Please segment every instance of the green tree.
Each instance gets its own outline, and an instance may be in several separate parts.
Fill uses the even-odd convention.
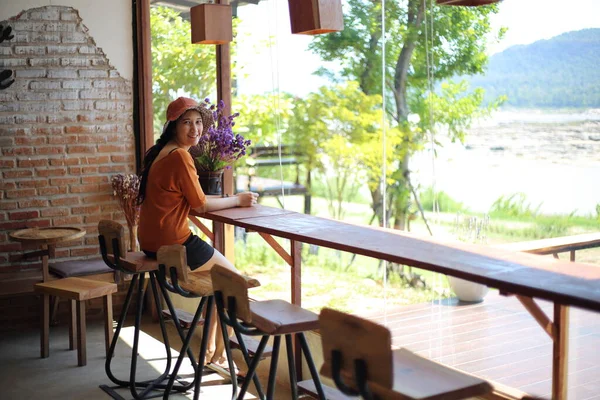
[[[216,79],[216,67],[214,46],[195,45],[191,43],[190,34],[191,30],[190,22],[182,19],[177,11],[166,7],[152,7],[150,11],[151,23],[151,36],[152,70],[153,79],[152,86],[155,132],[159,134],[165,120],[166,108],[170,101],[183,94],[202,100],[214,91]]]
[[[430,83],[446,80],[458,75],[469,75],[483,72],[487,59],[485,52],[488,37],[491,31],[489,16],[497,11],[497,6],[473,7],[436,7],[425,9],[428,2],[420,0],[386,1],[385,12],[386,63],[383,70],[381,2],[368,0],[348,0],[345,16],[345,29],[338,33],[320,36],[311,43],[311,49],[327,61],[337,61],[342,63],[341,75],[347,79],[359,81],[360,90],[367,95],[379,94],[385,89],[385,96],[390,98],[386,111],[396,125],[394,141],[399,143],[394,150],[398,164],[390,171],[392,184],[387,176],[390,210],[396,228],[404,230],[409,212],[411,187],[409,169],[410,157],[427,143],[428,132],[436,132],[433,121],[450,126],[448,132],[454,140],[462,140],[464,129],[482,104],[482,98],[478,92],[467,93],[465,86],[457,86],[466,90],[429,94]],[[374,213],[381,218],[381,210],[383,202],[382,186],[376,183],[371,185],[372,205]],[[442,115],[437,114],[440,110],[434,108],[434,119],[427,117],[436,102],[445,104],[451,110],[444,110]],[[410,124],[409,114],[419,114],[419,124]],[[382,74],[385,70],[385,88],[382,87]],[[455,104],[452,99],[461,98],[460,104]],[[427,68],[435,63],[435,71]],[[500,30],[498,38],[504,33]]]
[[[364,183],[370,169],[366,168],[372,154],[380,151],[377,139],[381,130],[382,112],[380,106],[382,97],[378,95],[369,96],[360,91],[356,82],[349,82],[331,87],[321,87],[318,92],[309,94],[305,99],[295,99],[293,113],[290,119],[286,140],[302,151],[306,158],[305,165],[307,173],[306,182],[310,189],[313,171],[318,171],[324,179],[330,208],[334,217],[341,218],[343,213],[342,202],[355,195],[360,185]]]

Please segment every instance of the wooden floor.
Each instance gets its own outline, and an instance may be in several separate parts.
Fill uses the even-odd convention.
[[[437,301],[432,303],[401,307],[388,310],[386,315],[372,315],[368,317],[391,328],[394,346],[405,347],[424,356],[485,378],[520,389],[534,395],[550,399],[551,383],[551,365],[552,345],[549,337],[521,305],[516,298],[501,296],[491,290],[483,302],[476,304],[460,303],[455,299]],[[569,400],[600,399],[600,314],[572,308],[570,318],[569,376],[568,380]],[[552,315],[552,304],[544,302],[538,302],[547,315]]]

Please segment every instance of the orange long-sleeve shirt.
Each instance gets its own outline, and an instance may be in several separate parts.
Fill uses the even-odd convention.
[[[182,149],[177,149],[161,159],[153,163],[150,169],[146,189],[145,198],[141,206],[138,233],[138,239],[142,250],[156,252],[162,245],[183,244],[191,233],[188,223],[188,216],[190,209],[204,206],[206,198],[200,187],[197,174],[192,156],[186,151]]]

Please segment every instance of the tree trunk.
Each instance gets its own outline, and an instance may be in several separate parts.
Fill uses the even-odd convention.
[[[409,29],[409,33],[406,38],[396,64],[394,80],[394,97],[396,105],[396,120],[399,125],[408,131],[408,116],[410,111],[408,106],[407,85],[408,72],[410,67],[413,53],[416,47],[420,27],[425,16],[425,11],[422,0],[409,0],[407,24]],[[400,172],[404,178],[402,182],[403,184],[399,191],[394,212],[394,228],[404,230],[407,225],[408,212],[410,201],[410,189],[408,184],[409,176],[409,171],[410,151],[405,151],[400,168]],[[402,145],[406,147],[410,146],[411,135],[406,135]]]

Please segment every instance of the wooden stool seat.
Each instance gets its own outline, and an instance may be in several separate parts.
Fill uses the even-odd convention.
[[[299,356],[304,355],[315,387],[320,400],[325,400],[326,397],[307,342],[304,332],[319,328],[319,316],[312,312],[282,300],[271,300],[250,302],[248,295],[248,279],[229,269],[216,264],[211,270],[214,294],[221,323],[226,324],[234,328],[238,345],[241,349],[248,368],[247,375],[237,396],[238,400],[243,399],[251,381],[254,381],[259,398],[264,398],[261,385],[256,374],[257,369],[269,338],[273,336],[272,352],[266,398],[270,400],[274,398],[277,367],[282,336],[284,337],[288,362],[289,379],[292,399],[298,400],[298,390],[293,343],[294,336],[300,345],[301,352]],[[248,350],[245,345],[242,335],[261,336],[260,341],[256,347],[251,358]],[[231,359],[230,339],[223,329],[223,335],[228,359]],[[234,398],[237,389],[234,381]]]
[[[365,398],[377,398],[387,400],[458,400],[489,394],[493,389],[492,385],[484,380],[424,358],[404,349],[391,350],[391,332],[385,327],[365,319],[324,307],[319,318],[323,348],[324,362],[321,372],[334,380],[338,389],[348,395],[361,395]]]
[[[82,260],[70,260],[61,262],[51,263],[49,265],[49,271],[54,274],[62,278],[75,277],[81,277],[90,275],[105,274],[114,274],[114,270],[108,267],[102,259],[86,259]]]
[[[34,285],[34,291],[43,295],[43,305],[41,333],[41,358],[49,357],[49,324],[50,320],[49,297],[54,296],[69,299],[71,303],[71,318],[69,336],[69,348],[74,350],[76,342],[78,353],[78,366],[86,366],[86,340],[85,301],[102,297],[104,301],[105,323],[105,341],[107,354],[112,338],[112,294],[118,291],[117,284],[81,278],[72,277],[41,283]],[[77,335],[77,342],[73,339]]]
[[[252,314],[252,324],[266,334],[275,335],[287,334],[299,332],[304,332],[312,330],[317,330],[319,327],[318,315],[310,311],[282,300],[276,299],[257,302],[250,302],[250,310]]]
[[[463,399],[477,396],[489,392],[492,388],[490,384],[484,380],[443,365],[422,357],[404,348],[400,348],[392,351],[393,369],[393,386],[390,391],[374,383],[370,385],[374,393],[386,393],[385,399]]]

